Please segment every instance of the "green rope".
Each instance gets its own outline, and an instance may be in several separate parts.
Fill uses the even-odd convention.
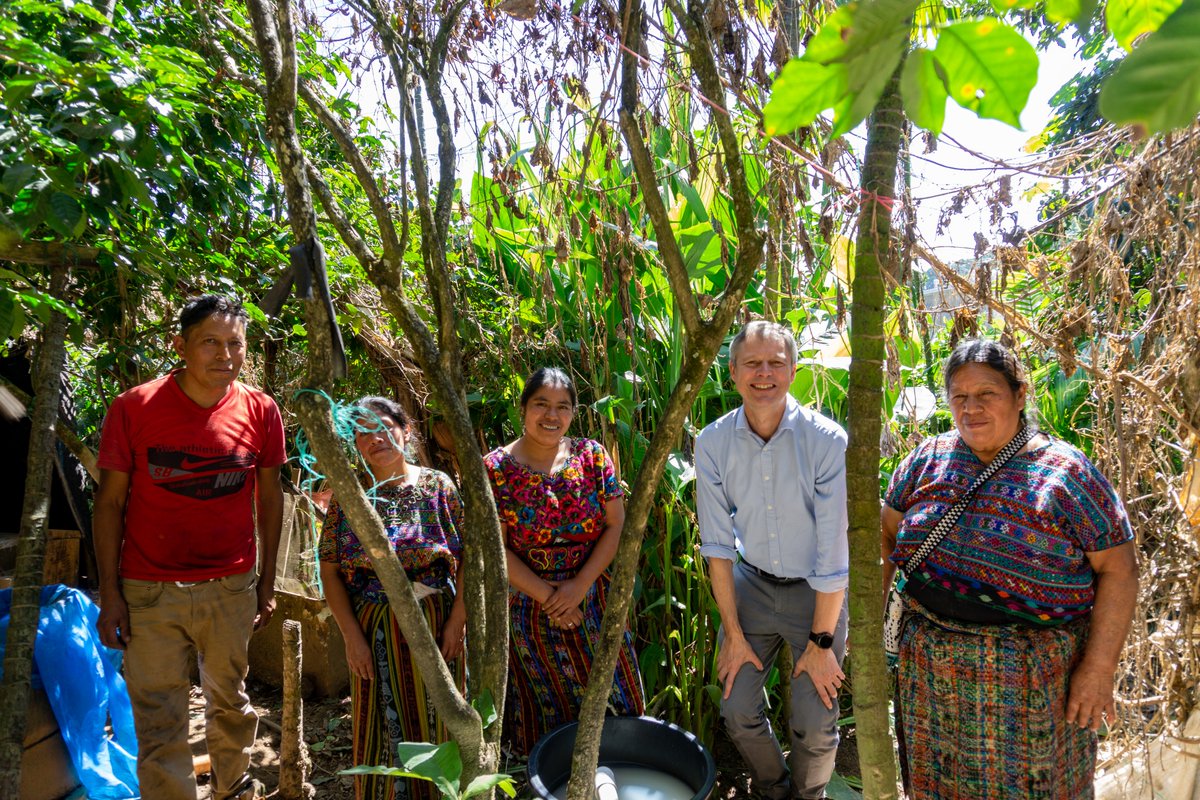
[[[299,389],[294,393],[293,398],[305,393],[314,394],[320,397],[329,405],[334,433],[346,446],[347,455],[363,469],[367,475],[371,475],[371,470],[354,445],[358,434],[386,430],[382,419],[373,410],[359,406],[352,402],[343,402],[335,400],[324,391],[312,389]],[[311,448],[308,438],[302,428],[296,434],[294,442],[302,477],[300,483],[302,490],[310,494],[326,476],[316,469],[317,459]],[[367,496],[373,500],[378,499],[378,491],[384,482],[377,482],[365,489]],[[409,455],[406,451],[406,460]]]

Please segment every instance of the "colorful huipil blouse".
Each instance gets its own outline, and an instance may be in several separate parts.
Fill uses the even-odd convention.
[[[409,579],[439,589],[453,586],[461,555],[460,529],[463,517],[461,501],[451,479],[440,471],[422,468],[416,481],[411,485],[377,487],[373,504],[384,523],[389,541]],[[318,552],[320,561],[336,564],[352,600],[387,604],[387,597],[371,562],[338,502],[334,500],[330,505],[322,530]]]
[[[1126,513],[1111,485],[1081,451],[1059,439],[1053,439],[1015,456],[980,489],[951,532],[909,578],[906,591],[936,613],[964,621],[991,624],[1018,622],[1046,626],[1058,625],[1090,613],[1094,598],[1094,574],[1086,554],[1115,547],[1134,538]],[[940,518],[963,494],[985,466],[954,431],[928,439],[906,457],[893,475],[884,502],[904,514],[891,560],[902,567]]]
[[[623,493],[608,455],[597,441],[574,439],[566,463],[552,475],[526,467],[501,448],[484,457],[509,549],[540,577],[553,581],[573,577],[587,560],[607,524],[606,504]],[[576,719],[591,667],[593,642],[598,638],[606,601],[608,575],[602,575],[590,588],[582,604],[583,622],[579,628],[564,629],[553,626],[537,601],[520,592],[510,593],[510,676],[504,729],[508,743],[518,755],[525,755],[541,737],[558,726]],[[627,629],[614,675],[609,707],[615,714],[636,715],[644,711],[643,691],[631,634]]]

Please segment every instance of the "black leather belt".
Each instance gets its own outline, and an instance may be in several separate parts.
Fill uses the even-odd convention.
[[[798,583],[805,582],[805,578],[787,578],[776,576],[757,567],[742,558],[741,563],[750,571],[767,582],[777,585],[790,585]]]

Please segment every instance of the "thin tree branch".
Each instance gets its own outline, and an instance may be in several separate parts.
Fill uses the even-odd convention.
[[[349,164],[367,199],[378,228],[384,261],[400,274],[400,266],[403,262],[403,249],[396,234],[391,212],[383,191],[373,171],[355,142],[352,134],[341,118],[333,112],[312,87],[306,81],[297,81],[297,92],[299,97],[333,138],[343,156]],[[245,34],[230,20],[218,12],[217,16],[223,25],[232,35],[245,43]]]
[[[378,268],[379,259],[352,224],[326,182],[319,169],[306,159],[306,172],[314,192],[321,201],[322,209],[342,240],[362,266],[370,272]]]
[[[669,218],[669,213],[663,201],[651,155],[642,136],[636,115],[639,104],[638,71],[642,12],[641,0],[628,0],[624,13],[622,33],[622,69],[620,125],[630,150],[630,159],[642,189],[643,198],[658,244],[663,267],[685,330],[690,335],[695,334],[703,325],[695,300],[685,262]]]

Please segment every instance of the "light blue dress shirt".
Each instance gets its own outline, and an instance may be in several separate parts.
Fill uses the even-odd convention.
[[[738,553],[751,565],[781,578],[803,578],[818,592],[835,592],[848,586],[849,559],[845,461],[846,433],[838,424],[804,407],[789,395],[780,425],[770,440],[765,442],[753,430],[740,406],[704,428],[695,444],[698,513],[702,556],[736,560]]]

